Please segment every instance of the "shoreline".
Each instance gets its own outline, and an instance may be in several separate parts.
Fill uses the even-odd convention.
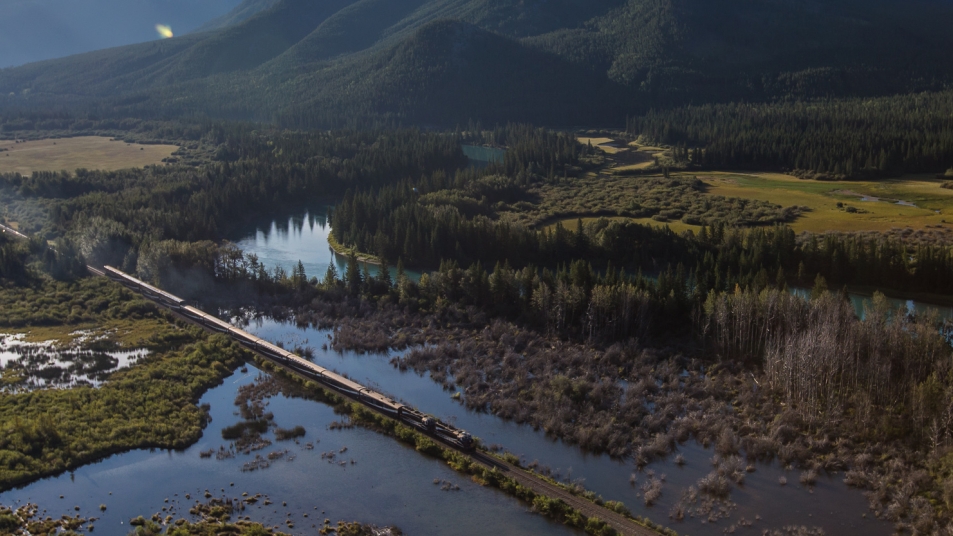
[[[379,266],[383,265],[380,258],[376,256],[354,250],[353,248],[347,248],[337,242],[333,235],[329,233],[327,239],[329,247],[334,254],[344,257],[355,257],[358,263],[369,264]]]

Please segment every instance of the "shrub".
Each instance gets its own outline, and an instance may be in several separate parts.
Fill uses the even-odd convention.
[[[290,429],[277,428],[275,431],[275,436],[278,441],[283,441],[305,436],[307,431],[302,426],[298,425]]]

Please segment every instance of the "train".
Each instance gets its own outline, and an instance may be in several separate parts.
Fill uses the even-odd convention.
[[[441,421],[410,406],[403,404],[334,372],[318,365],[187,304],[185,300],[146,283],[107,264],[101,272],[109,278],[188,319],[210,330],[227,335],[246,348],[282,366],[399,421],[460,450],[472,452],[475,448],[475,441],[469,433]]]

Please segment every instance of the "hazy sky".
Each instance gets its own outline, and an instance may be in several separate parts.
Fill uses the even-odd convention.
[[[98,49],[157,39],[156,24],[167,24],[176,35],[187,33],[211,19],[226,13],[239,4],[241,0],[0,0],[0,68]]]

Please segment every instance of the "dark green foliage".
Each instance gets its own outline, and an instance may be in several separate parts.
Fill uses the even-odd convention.
[[[885,1],[839,0],[809,4],[798,2],[711,0],[632,0],[578,29],[559,31],[529,39],[529,43],[595,68],[612,79],[639,89],[657,105],[682,101],[761,100],[774,97],[814,98],[834,95],[902,92],[933,86],[947,70],[950,49],[938,50],[939,41],[922,33],[929,28],[949,39],[941,27],[953,14],[949,6],[942,3]]]
[[[224,336],[209,336],[197,329],[190,329],[186,338],[164,336],[153,341],[153,354],[137,366],[115,372],[100,388],[78,387],[67,390],[43,390],[0,397],[0,488],[5,489],[85,464],[114,453],[136,448],[183,448],[198,439],[205,422],[205,414],[195,404],[204,391],[222,380],[244,358],[244,353]],[[4,320],[16,325],[24,321],[39,321],[51,324],[70,320],[56,317],[56,303],[65,304],[74,299],[79,308],[88,303],[87,315],[96,320],[105,320],[110,313],[132,316],[137,303],[125,292],[116,290],[117,285],[100,280],[96,283],[70,288],[57,283],[49,283],[41,290],[47,297],[31,300],[31,305],[43,311],[31,315],[3,305]],[[0,294],[4,302],[17,304],[24,289],[6,288]],[[79,293],[69,293],[84,289],[90,294],[84,300]],[[47,315],[44,319],[36,319],[37,314]]]
[[[290,429],[276,428],[275,433],[275,437],[278,441],[282,441],[294,439],[306,436],[306,431],[303,426],[297,425]]]
[[[269,423],[267,419],[257,419],[259,420],[242,421],[234,425],[223,428],[221,433],[223,439],[230,440],[236,440],[247,434],[261,434],[267,431]]]
[[[632,218],[651,218],[658,222],[680,221],[693,225],[708,225],[725,224],[738,227],[770,225],[776,223],[793,222],[802,212],[803,208],[795,206],[785,207],[764,201],[726,197],[708,194],[708,185],[696,177],[688,176],[663,177],[645,176],[626,177],[597,175],[580,177],[572,180],[538,182],[523,192],[522,200],[505,204],[497,203],[489,215],[515,223],[538,227],[553,221],[563,221],[571,217],[620,216]]]
[[[26,266],[26,259],[28,255],[27,248],[14,242],[8,241],[4,238],[0,236],[0,281],[25,282],[28,278],[28,272]]]
[[[213,31],[23,66],[0,72],[0,108],[32,109],[64,107],[98,113],[158,117],[204,115],[223,118],[274,121],[297,127],[356,125],[378,122],[454,125],[472,118],[490,121],[526,120],[554,125],[618,122],[623,114],[688,103],[868,96],[941,89],[950,82],[952,8],[944,2],[921,2],[841,0],[812,4],[756,0],[740,3],[729,0],[565,0],[546,2],[463,0],[335,0],[331,2],[281,0],[252,16],[261,6],[247,6],[232,19],[238,23]]]
[[[113,172],[79,170],[76,174],[38,173],[26,178],[16,174],[0,176],[0,193],[7,194],[14,208],[42,204],[51,216],[42,232],[48,236],[66,236],[70,239],[58,242],[55,251],[42,254],[46,269],[60,279],[83,273],[83,261],[98,265],[109,264],[176,290],[182,289],[189,278],[199,283],[215,278],[232,282],[241,273],[263,281],[265,268],[255,260],[247,260],[233,245],[213,243],[263,217],[344,192],[347,188],[370,187],[399,178],[422,176],[429,173],[450,173],[467,165],[456,136],[421,133],[417,131],[382,131],[265,135],[239,125],[204,125],[196,132],[183,127],[169,129],[172,134],[197,136],[218,144],[225,161],[207,164],[200,168],[188,166],[153,167]],[[306,282],[307,274],[298,273],[291,278],[297,288]],[[9,270],[13,273],[18,265],[10,259]]]
[[[787,102],[767,104],[736,104],[696,106],[657,111],[629,120],[629,132],[662,143],[700,148],[691,153],[691,164],[703,168],[775,170],[800,170],[821,178],[867,177],[889,176],[905,173],[939,173],[953,165],[953,92],[946,91],[874,99],[836,100],[817,102]]]
[[[155,315],[157,310],[152,303],[102,278],[86,278],[73,282],[59,282],[39,280],[36,285],[8,285],[0,291],[0,308],[4,313],[0,318],[0,327],[48,326],[77,324],[87,322],[121,319],[134,314],[140,317]]]

